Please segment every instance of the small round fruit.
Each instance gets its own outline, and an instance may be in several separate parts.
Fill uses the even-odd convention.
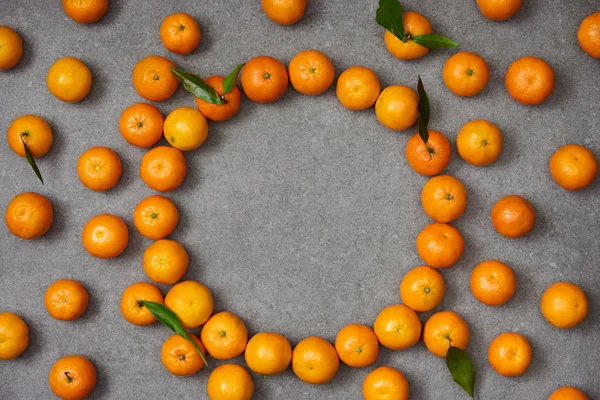
[[[254,393],[254,383],[252,378],[245,368],[235,364],[222,364],[213,370],[208,379],[207,386],[207,393],[210,400],[251,400]]]
[[[472,165],[479,166],[489,165],[497,159],[502,151],[503,139],[501,132],[497,126],[485,120],[474,120],[468,122],[461,127],[456,140],[457,149],[460,156],[467,162]]]
[[[140,166],[140,177],[148,187],[160,192],[165,192],[173,190],[180,186],[183,182],[187,173],[187,165],[183,153],[178,149],[167,146],[158,146],[146,152],[142,158]]]
[[[378,77],[371,69],[361,66],[353,66],[343,72],[338,78],[336,86],[336,95],[340,103],[346,108],[352,110],[364,110],[374,105],[380,93],[381,89],[380,83]]]
[[[128,228],[124,221],[117,216],[109,214],[100,214],[90,219],[83,228],[82,235],[82,242],[87,252],[94,257],[107,259],[116,257],[122,253],[127,246],[129,238]]]
[[[165,368],[172,374],[178,376],[191,376],[198,372],[204,365],[204,361],[192,343],[178,334],[172,334],[163,344],[161,350],[161,361]],[[206,358],[206,351],[200,340],[193,334],[189,334],[192,339],[200,349]]]
[[[338,333],[335,340],[335,348],[340,359],[347,365],[351,367],[362,368],[370,365],[377,360],[379,352],[379,343],[377,337],[371,328],[361,324],[349,324],[342,328]]]
[[[96,371],[94,365],[87,358],[77,355],[69,355],[58,360],[53,364],[48,377],[50,387],[53,393],[58,397],[64,400],[79,400],[84,399],[89,396],[96,386]]]
[[[189,280],[178,283],[170,289],[165,298],[165,306],[177,314],[184,328],[193,329],[202,325],[209,319],[213,312],[214,304],[212,294],[206,286],[196,281]]]
[[[45,196],[32,192],[26,192],[17,195],[9,202],[5,214],[5,218],[6,226],[12,234],[20,238],[29,240],[41,237],[49,231],[53,221],[53,208],[51,203]]]
[[[424,211],[428,216],[436,221],[445,223],[453,221],[457,219],[464,213],[467,203],[467,194],[466,189],[460,180],[449,175],[440,175],[429,179],[424,186],[421,195],[421,201]]]
[[[293,57],[288,68],[290,81],[293,87],[299,92],[306,95],[319,95],[328,89],[334,81],[335,75],[335,71],[332,63],[328,56],[318,50],[304,50]]]
[[[248,98],[254,102],[263,103],[269,103],[278,100],[285,92],[288,86],[288,75],[285,66],[278,60],[272,57],[266,56],[259,56],[249,60],[242,70],[240,78],[243,90]]]
[[[293,350],[292,361],[292,368],[297,377],[304,382],[312,384],[323,384],[332,380],[335,376],[339,368],[339,359],[335,348],[329,342],[322,338],[317,336],[313,336],[304,339],[299,342]]]
[[[84,313],[87,308],[89,296],[86,290],[81,283],[74,280],[62,279],[56,281],[47,288],[44,298],[44,303],[49,314],[54,318],[58,320],[71,321],[77,319]]]
[[[413,60],[424,56],[430,50],[418,44],[411,39],[412,37],[432,33],[432,27],[429,21],[423,16],[415,12],[404,12],[402,14],[405,36],[410,37],[405,44],[388,30],[385,31],[384,40],[386,46],[388,50],[392,55],[401,60]]]
[[[400,294],[402,302],[411,309],[418,312],[427,312],[438,306],[441,302],[445,293],[445,283],[442,275],[436,269],[426,266],[419,266],[409,271],[402,280],[400,286]]]
[[[518,238],[524,236],[532,230],[535,224],[536,218],[535,210],[529,201],[522,197],[517,195],[509,195],[498,200],[492,209],[491,214],[492,223],[497,232],[508,238]]]
[[[427,143],[424,143],[418,132],[410,137],[406,145],[405,154],[407,160],[412,169],[416,172],[422,175],[429,176],[437,175],[443,171],[450,161],[451,149],[450,144],[446,136],[440,132],[432,130],[428,130],[428,138]]]
[[[163,129],[164,119],[160,111],[155,107],[147,103],[140,102],[132,105],[125,109],[122,113],[119,120],[119,129],[122,136],[128,143],[141,148],[147,148],[152,146],[162,138],[163,134]]]
[[[166,16],[160,27],[160,34],[161,40],[166,49],[174,53],[181,55],[185,55],[190,53],[197,48],[201,40],[201,34],[200,27],[195,19],[187,13],[177,13]]]
[[[476,0],[478,6],[481,12],[487,19],[495,21],[504,21],[509,19],[518,12],[522,5],[523,0]]]
[[[589,400],[589,398],[584,392],[577,388],[570,386],[565,386],[558,389],[552,393],[548,400]]]
[[[472,294],[476,299],[484,304],[491,306],[496,306],[504,304],[512,298],[516,289],[516,278],[511,268],[507,265],[499,261],[493,260],[488,260],[480,263],[473,269],[470,279],[470,286]]]
[[[12,68],[18,64],[22,57],[23,53],[23,44],[20,35],[10,27],[6,26],[0,26],[0,71],[3,71]]]
[[[107,12],[109,4],[109,0],[62,0],[62,3],[64,11],[72,20],[81,24],[87,24],[96,22],[102,18]]]
[[[289,341],[281,334],[269,332],[260,332],[255,335],[248,341],[245,352],[245,360],[249,368],[256,373],[263,375],[276,375],[284,371],[290,364],[292,357],[292,349]]]
[[[408,87],[399,85],[392,85],[384,89],[380,94],[375,104],[375,110],[377,118],[382,125],[393,130],[404,130],[409,128],[417,121],[418,113],[418,97],[414,90]]]
[[[564,329],[573,327],[584,321],[588,313],[588,302],[587,297],[582,289],[578,286],[572,283],[566,282],[557,282],[548,287],[541,297],[540,307],[544,318],[553,326]]]
[[[38,158],[47,154],[51,147],[53,142],[53,136],[52,131],[48,123],[41,117],[34,115],[23,115],[12,121],[7,132],[7,138],[9,146],[16,154],[22,157],[26,157],[23,142],[27,145],[33,157]]]
[[[442,74],[444,82],[450,91],[458,96],[469,97],[477,95],[486,87],[490,76],[488,65],[482,57],[474,53],[468,52],[460,52],[453,55],[445,62]]]
[[[449,347],[452,346],[460,349],[465,350],[468,344],[470,337],[469,329],[467,324],[457,313],[450,311],[441,311],[434,314],[426,321],[423,331],[423,340],[428,350],[433,354],[441,358],[445,358]]]
[[[145,250],[142,263],[144,271],[151,280],[157,283],[166,284],[173,284],[179,281],[183,276],[187,270],[189,263],[189,257],[184,247],[176,241],[167,239],[162,239],[153,243]]]
[[[241,103],[241,94],[237,85],[229,92],[225,95],[223,86],[224,78],[223,76],[211,76],[203,80],[206,84],[214,88],[218,96],[219,96],[223,104],[215,104],[204,101],[198,98],[195,98],[195,102],[197,107],[204,116],[209,120],[218,122],[225,121],[236,115],[239,110]]]
[[[413,310],[401,304],[385,307],[377,316],[374,323],[374,331],[379,341],[383,346],[393,350],[404,350],[416,344],[420,338],[422,326],[417,314]]]
[[[168,100],[175,92],[179,84],[179,82],[172,73],[170,69],[176,67],[172,61],[160,56],[153,55],[140,60],[135,66],[132,73],[133,86],[138,94],[145,99],[156,102]]]
[[[409,384],[402,372],[394,368],[386,366],[382,366],[372,371],[366,376],[362,386],[362,392],[364,400],[409,400]]]
[[[247,329],[242,320],[236,315],[230,312],[221,312],[211,316],[201,329],[201,339],[211,357],[221,360],[227,360],[236,357],[244,352],[248,339],[248,334]]]
[[[505,84],[508,92],[513,99],[523,104],[533,105],[542,103],[551,95],[554,90],[555,82],[554,72],[547,62],[537,57],[526,56],[515,61],[508,67],[505,77]]]
[[[119,181],[122,171],[122,166],[120,158],[114,151],[107,147],[101,146],[93,147],[87,150],[78,158],[77,169],[78,176],[83,185],[92,190],[97,191],[105,191],[114,187]]]
[[[593,183],[598,171],[598,163],[593,153],[585,147],[574,144],[570,144],[561,147],[554,153],[550,159],[549,166],[550,172],[555,182],[564,189],[569,190],[579,190],[587,187]]]
[[[169,199],[163,196],[155,195],[146,198],[139,202],[135,208],[133,217],[134,223],[139,233],[148,238],[154,240],[162,239],[170,235],[176,227],[179,220],[179,214],[176,205]]]
[[[28,346],[29,342],[29,332],[27,324],[16,314],[9,312],[0,312],[0,360],[11,360],[22,354]]]
[[[425,227],[418,235],[416,241],[416,245],[419,256],[430,266],[436,268],[448,268],[457,262],[460,258],[464,249],[464,240],[458,229],[450,225],[436,222]]]
[[[120,309],[123,316],[128,322],[138,326],[146,326],[152,324],[157,321],[153,314],[144,306],[143,301],[155,302],[156,303],[163,304],[163,295],[157,287],[145,282],[139,282],[131,285],[126,288],[123,293],[120,302]]]
[[[208,124],[204,115],[199,111],[190,107],[179,107],[172,111],[167,117],[164,122],[164,126],[163,130],[165,138],[170,145],[180,150],[185,151],[195,150],[204,143],[208,136]]]
[[[519,376],[525,373],[531,363],[532,355],[532,350],[531,346],[524,336],[520,334],[512,332],[505,332],[493,339],[488,349],[488,362],[499,375],[510,377]]]
[[[582,20],[578,29],[577,37],[580,47],[593,58],[600,59],[600,10],[587,16]]]
[[[49,92],[59,99],[65,102],[78,102],[82,100],[87,96],[91,89],[92,83],[92,74],[88,67],[81,60],[71,57],[66,57],[58,60],[51,66],[48,72],[46,80]]]
[[[269,19],[274,22],[281,25],[290,25],[299,21],[303,16],[305,12],[307,4],[307,0],[262,0],[262,9]]]

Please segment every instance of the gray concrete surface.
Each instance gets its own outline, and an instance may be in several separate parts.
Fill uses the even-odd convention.
[[[183,69],[206,75],[227,73],[235,64],[264,53],[288,62],[298,51],[314,47],[330,55],[338,72],[352,65],[367,65],[378,73],[383,85],[405,84],[416,88],[417,74],[421,74],[432,102],[431,128],[444,131],[453,142],[462,123],[480,117],[499,125],[507,143],[497,163],[481,169],[464,163],[455,152],[446,171],[462,180],[469,190],[468,212],[455,223],[467,240],[464,257],[444,273],[448,291],[440,309],[454,309],[468,321],[472,334],[468,349],[478,370],[476,389],[480,399],[545,399],[560,385],[578,385],[594,399],[600,399],[600,351],[598,347],[600,284],[599,184],[578,193],[564,192],[551,180],[546,161],[558,146],[571,142],[583,144],[600,156],[600,62],[584,54],[577,45],[576,32],[580,19],[599,8],[595,0],[526,1],[522,10],[506,24],[485,21],[472,0],[448,2],[405,0],[405,8],[423,13],[438,31],[462,43],[461,49],[477,52],[490,63],[491,77],[488,87],[474,99],[454,97],[443,85],[440,69],[454,50],[437,50],[414,62],[399,62],[385,50],[382,30],[375,22],[376,1],[340,1],[310,0],[306,17],[293,27],[276,26],[265,17],[258,1],[112,1],[108,14],[97,24],[82,26],[65,17],[59,2],[46,0],[0,0],[0,23],[14,27],[25,39],[25,57],[16,69],[0,74],[0,129],[5,132],[11,120],[25,113],[36,113],[50,121],[56,138],[52,151],[38,163],[48,184],[41,186],[26,163],[11,152],[5,141],[0,145],[1,167],[0,204],[2,208],[20,191],[39,191],[53,200],[56,216],[52,231],[39,241],[21,241],[0,226],[0,308],[23,315],[31,330],[31,346],[18,360],[0,363],[0,400],[51,398],[46,376],[55,359],[74,352],[92,358],[99,378],[93,399],[204,399],[208,370],[190,378],[172,377],[160,363],[159,348],[169,334],[161,325],[139,328],[124,322],[117,303],[125,286],[146,279],[141,267],[142,250],[151,243],[133,229],[132,210],[139,200],[152,193],[138,177],[137,170],[143,151],[127,144],[118,134],[117,121],[124,107],[141,100],[132,88],[130,75],[135,62],[150,54],[167,56]],[[415,236],[429,221],[420,206],[419,193],[426,179],[412,172],[403,156],[406,140],[417,128],[392,133],[378,124],[373,111],[350,112],[338,105],[333,88],[316,98],[289,91],[278,103],[260,106],[245,99],[239,114],[229,122],[211,125],[209,140],[199,150],[186,154],[190,171],[184,185],[168,195],[178,204],[182,219],[173,237],[185,245],[193,261],[185,278],[202,280],[214,293],[217,310],[230,310],[242,316],[252,334],[262,330],[283,332],[293,343],[313,334],[333,341],[338,330],[349,322],[371,324],[382,307],[399,302],[398,285],[405,272],[421,263],[414,246]],[[376,364],[399,367],[410,381],[412,398],[422,400],[467,398],[452,380],[443,361],[429,354],[422,343],[402,352],[383,350]],[[359,399],[362,380],[371,368],[356,370],[342,367],[334,381],[321,387],[301,383],[291,371],[265,380],[255,375],[256,399]],[[556,92],[544,105],[526,108],[509,98],[502,81],[508,63],[526,54],[544,57],[556,71]],[[589,296],[590,314],[584,323],[571,330],[557,330],[545,322],[537,307],[544,288],[561,279],[581,284]],[[108,261],[91,258],[79,243],[82,226],[91,216],[107,212],[122,216],[131,228],[131,242],[122,257]],[[513,267],[519,280],[515,297],[504,306],[492,309],[477,302],[468,291],[468,277],[475,264],[485,259],[500,259]],[[92,93],[82,104],[65,104],[48,94],[44,74],[55,58],[77,56],[89,65],[94,77]],[[96,145],[112,146],[122,158],[125,170],[119,186],[106,193],[95,193],[82,186],[75,175],[76,159],[86,148]],[[535,230],[526,238],[511,241],[495,234],[488,215],[495,200],[513,192],[529,198],[539,214]],[[518,331],[527,336],[534,348],[533,363],[525,375],[517,378],[500,378],[487,363],[487,346],[502,331]],[[90,309],[76,322],[53,321],[42,305],[45,288],[60,277],[83,281],[90,294]],[[200,21],[204,35],[200,47],[188,57],[169,54],[159,41],[158,28],[164,15],[186,10]],[[194,104],[182,87],[171,100],[157,105],[165,114],[177,106]]]

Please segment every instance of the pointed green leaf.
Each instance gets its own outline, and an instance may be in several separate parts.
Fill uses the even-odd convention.
[[[418,95],[419,99],[418,108],[418,120],[419,134],[425,144],[427,143],[429,135],[428,130],[428,126],[430,113],[430,109],[429,100],[420,77],[419,75],[418,80]]]
[[[179,81],[183,83],[185,89],[196,97],[206,102],[214,104],[222,104],[221,100],[214,88],[204,82],[201,77],[196,75],[179,70],[175,68],[171,67],[171,72]]]
[[[21,140],[23,144],[26,157],[28,163],[32,168],[34,172],[42,184],[44,185],[44,182],[41,174],[37,166],[35,159],[32,154],[29,148],[25,142],[23,138],[23,134],[21,134]]]
[[[238,76],[245,63],[241,63],[243,64],[238,64],[231,73],[224,78],[223,85],[224,94],[230,93],[235,87],[237,83]]]
[[[447,48],[457,47],[461,45],[455,42],[448,38],[444,36],[437,34],[425,34],[412,37],[412,41],[422,46],[430,49]]]
[[[376,12],[376,22],[389,31],[395,36],[399,38],[402,42],[406,42],[408,40],[405,36],[403,18],[403,9],[401,3],[397,0],[379,0],[379,6]]]
[[[453,380],[463,388],[467,394],[474,398],[475,370],[473,363],[465,351],[453,346],[450,346],[447,352],[446,359],[446,363],[448,368],[451,373]]]
[[[178,317],[175,313],[162,304],[150,301],[142,300],[141,303],[165,326],[188,341],[193,344],[193,345],[200,355],[205,365],[208,367],[207,361],[203,353],[190,334],[186,331]]]

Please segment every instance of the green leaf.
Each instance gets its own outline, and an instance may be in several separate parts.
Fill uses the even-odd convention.
[[[231,73],[224,78],[223,85],[224,94],[230,93],[235,87],[236,86],[239,73],[244,66],[246,64],[244,63],[240,64],[238,64]]]
[[[178,317],[175,313],[162,304],[150,301],[142,300],[141,302],[163,325],[167,327],[175,333],[178,334],[185,339],[191,342],[200,355],[205,365],[208,367],[207,361],[203,353],[190,334],[186,331]]]
[[[453,346],[450,346],[447,352],[446,359],[446,363],[448,368],[451,373],[453,380],[463,388],[467,394],[474,398],[475,370],[473,363],[465,351]]]
[[[220,105],[223,103],[214,88],[204,82],[202,78],[196,75],[182,71],[172,67],[170,67],[172,73],[179,81],[183,83],[185,89],[196,97],[206,102]]]
[[[376,12],[376,22],[389,31],[395,36],[399,38],[402,42],[406,42],[408,40],[405,36],[403,18],[403,9],[401,3],[397,0],[379,0],[379,6]]]
[[[418,95],[419,99],[418,108],[418,120],[419,134],[425,144],[427,143],[429,135],[428,130],[428,126],[430,113],[430,109],[429,100],[420,77],[419,75],[418,80]]]
[[[423,35],[413,36],[412,41],[422,46],[430,49],[447,48],[457,47],[461,45],[455,42],[448,38],[444,36],[437,34],[425,34]]]
[[[23,132],[20,137],[23,144],[26,157],[28,163],[32,168],[34,172],[44,186],[44,182],[41,174],[38,168],[35,160],[29,148],[25,142],[23,138]]]

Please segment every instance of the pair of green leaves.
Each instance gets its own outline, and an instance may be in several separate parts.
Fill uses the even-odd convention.
[[[448,368],[451,373],[453,380],[463,388],[467,394],[474,398],[475,370],[474,366],[471,360],[464,350],[458,348],[450,345],[446,355],[446,363]]]
[[[205,365],[208,367],[207,361],[203,353],[198,345],[189,333],[186,331],[178,317],[175,313],[162,304],[150,301],[142,300],[141,303],[165,326],[175,333],[192,343],[193,345],[200,355]]]
[[[207,84],[200,76],[190,73],[182,71],[173,67],[170,68],[172,73],[179,81],[183,83],[185,89],[196,97],[204,101],[212,104],[221,105],[225,104],[225,95],[233,90],[236,86],[239,73],[245,64],[243,63],[237,65],[231,73],[224,78],[223,85],[223,95],[219,96],[214,88]]]
[[[380,0],[376,15],[376,19],[377,23],[389,31],[400,40],[405,43],[410,40],[424,47],[432,49],[441,48],[448,48],[460,46],[459,44],[444,36],[437,34],[427,34],[414,36],[405,33],[403,17],[403,9],[401,3],[397,0]]]
[[[42,184],[44,184],[44,182],[42,176],[38,167],[37,166],[35,159],[32,154],[24,139],[24,136],[28,136],[26,132],[22,132],[24,133],[21,133],[20,138],[23,144],[26,157],[28,163],[32,168],[34,172]]]

